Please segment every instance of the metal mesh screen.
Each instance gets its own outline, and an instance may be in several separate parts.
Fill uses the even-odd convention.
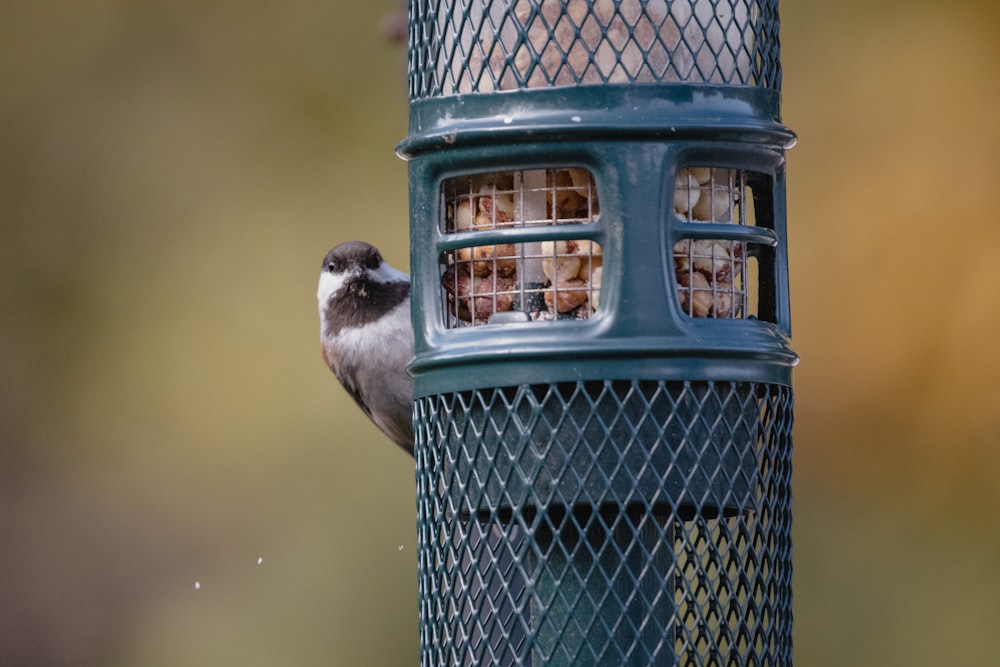
[[[556,319],[588,319],[599,312],[603,272],[603,248],[595,238],[600,238],[598,188],[591,173],[583,168],[565,167],[544,169],[488,172],[449,178],[442,183],[440,229],[449,239],[449,249],[440,255],[443,324],[450,329],[496,323],[533,322]],[[775,320],[773,259],[775,243],[770,176],[731,168],[691,166],[680,169],[674,178],[673,211],[678,229],[671,245],[677,298],[684,314],[693,317]],[[497,243],[493,232],[526,230],[530,241]],[[760,308],[760,293],[771,296]],[[558,225],[562,231],[558,237],[551,233]],[[571,236],[567,224],[576,228]],[[760,272],[762,262],[769,270]]]
[[[410,0],[410,100],[457,94],[540,87],[597,84],[687,82],[738,85],[780,89],[777,0]]]
[[[419,570],[422,665],[785,665],[791,662],[791,603],[790,502],[792,391],[783,385],[743,382],[608,380],[495,388],[428,396],[416,400]]]
[[[445,327],[451,328],[517,321],[588,318],[599,309],[603,258],[601,245],[591,237],[599,233],[593,224],[600,213],[597,192],[590,172],[582,168],[552,168],[483,173],[447,179],[442,185],[442,231],[459,242],[465,237],[471,243],[444,252],[440,258],[442,269],[441,285]],[[532,230],[526,242],[489,243],[489,232],[504,230]],[[565,225],[581,226],[577,231],[584,236],[554,239],[546,230]]]
[[[770,178],[762,174],[733,169],[693,166],[680,169],[675,178],[673,200],[674,214],[684,227],[672,248],[678,300],[684,313],[693,317],[736,318],[755,318],[775,322],[772,300],[766,299],[761,309],[760,296],[762,291],[767,295],[774,294],[773,271],[760,272],[760,263],[772,268],[776,238],[773,232],[773,206],[770,200],[771,187]]]

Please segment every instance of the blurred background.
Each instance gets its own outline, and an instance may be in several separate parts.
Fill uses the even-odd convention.
[[[356,237],[372,241],[398,269],[408,265],[406,165],[392,151],[406,133],[405,51],[381,35],[378,24],[394,3],[198,0],[7,0],[0,28],[0,665],[413,665],[418,659],[413,463],[368,424],[320,360],[314,288],[322,255],[335,243]],[[1000,449],[1000,355],[992,345],[1000,324],[1000,225],[996,219],[1000,158],[1000,8],[987,0],[783,2],[784,119],[800,138],[788,156],[794,344],[803,361],[795,372],[795,660],[807,666],[994,664],[1000,652]]]

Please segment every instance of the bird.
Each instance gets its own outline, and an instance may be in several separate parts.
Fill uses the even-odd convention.
[[[413,382],[406,368],[413,355],[413,331],[410,308],[410,276],[386,264],[376,247],[361,241],[349,241],[333,247],[324,258],[317,293],[322,351],[324,359],[339,381],[375,425],[390,439],[413,457],[414,435],[412,422]],[[526,584],[523,573],[514,566],[515,553],[522,553],[525,536],[515,525],[506,537],[498,525],[492,525],[487,535],[480,524],[473,522],[475,526],[468,539],[488,540],[497,561],[485,560],[476,564],[483,581],[490,581],[490,597],[498,606],[496,612],[484,607],[482,621],[485,627],[495,628],[488,640],[495,649],[506,642],[515,647],[524,646],[526,627],[514,621],[510,628],[500,631],[500,617],[509,618],[513,611],[514,599],[508,591],[524,591]],[[502,546],[504,538],[510,541],[509,547]]]
[[[413,380],[406,367],[413,357],[413,333],[410,308],[410,276],[386,263],[376,247],[363,241],[348,241],[335,246],[324,257],[317,290],[322,356],[340,383],[374,424],[393,442],[413,457],[414,451],[414,435],[412,422]]]

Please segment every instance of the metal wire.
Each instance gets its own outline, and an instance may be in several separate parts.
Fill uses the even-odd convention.
[[[603,271],[603,250],[599,243],[587,238],[543,239],[522,243],[487,243],[457,247],[441,254],[444,325],[453,328],[501,322],[589,318],[598,312]],[[762,288],[758,281],[774,279],[757,271],[757,256],[772,250],[764,244],[727,239],[722,225],[773,227],[773,221],[757,219],[753,200],[769,196],[769,178],[735,169],[692,166],[680,169],[674,184],[674,214],[690,227],[672,247],[677,298],[683,313],[695,318],[760,318],[757,298]],[[448,179],[442,184],[441,231],[459,238],[465,233],[564,225],[593,225],[600,211],[593,175],[579,167],[482,173]]]
[[[587,238],[553,238],[537,232],[532,241],[497,244],[487,243],[457,247],[442,254],[442,301],[445,305],[444,324],[450,328],[516,321],[539,321],[555,319],[588,319],[599,309],[602,268],[602,249],[599,243]],[[442,185],[442,231],[460,241],[463,234],[501,230],[552,227],[566,225],[592,226],[600,212],[593,176],[585,168],[567,168],[484,173],[448,179]],[[581,229],[593,236],[594,230]]]
[[[792,390],[780,385],[732,382],[603,381],[496,388],[424,397],[416,404],[421,665],[788,665],[791,658],[790,481]]]
[[[468,93],[555,86],[685,82],[751,86],[780,90],[781,76],[778,48],[778,0],[593,0],[410,0],[409,83],[411,100]]]
[[[674,183],[674,214],[686,223],[695,223],[702,228],[688,233],[673,245],[673,256],[678,300],[684,313],[693,317],[728,318],[758,318],[759,271],[751,270],[751,264],[756,262],[754,255],[762,251],[757,245],[720,238],[719,230],[713,225],[734,224],[744,227],[758,225],[752,204],[754,197],[745,171],[732,169],[692,166],[680,169]],[[762,226],[773,226],[772,222],[764,220]]]

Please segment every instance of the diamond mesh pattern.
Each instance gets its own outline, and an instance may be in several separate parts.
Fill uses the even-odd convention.
[[[422,665],[783,665],[791,663],[791,614],[790,489],[792,393],[786,386],[741,382],[607,381],[495,388],[422,397],[416,402],[419,570]]]
[[[756,86],[780,90],[777,0],[504,0],[410,0],[409,83],[411,100],[456,94],[539,87],[595,84],[685,82]]]

